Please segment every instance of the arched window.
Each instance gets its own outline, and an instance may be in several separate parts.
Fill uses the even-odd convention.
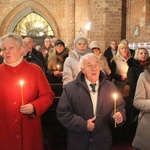
[[[53,31],[51,27],[45,19],[41,16],[36,13],[31,13],[29,14],[23,18],[21,20],[17,25],[14,30],[14,33],[16,33],[22,36],[22,37],[26,36],[39,37],[43,37],[50,36],[54,35]]]

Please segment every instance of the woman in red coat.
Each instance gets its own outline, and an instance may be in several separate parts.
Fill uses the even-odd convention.
[[[11,33],[4,36],[0,39],[0,46],[4,59],[4,63],[0,65],[0,125],[0,149],[5,150],[43,150],[43,141],[42,134],[41,121],[40,116],[49,108],[53,101],[54,94],[44,74],[40,67],[34,64],[29,63],[23,59],[23,45],[22,38],[15,34]],[[20,83],[21,80],[24,83]]]

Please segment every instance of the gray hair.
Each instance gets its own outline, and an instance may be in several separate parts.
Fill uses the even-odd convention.
[[[14,39],[18,45],[18,46],[22,47],[23,45],[23,40],[21,36],[17,34],[13,33],[9,33],[5,35],[0,38],[0,48],[1,46],[1,45],[5,39],[10,38]]]
[[[84,68],[84,62],[88,60],[90,60],[91,57],[95,57],[98,61],[100,65],[100,60],[98,56],[92,53],[87,53],[89,54],[85,54],[85,55],[81,57],[80,62],[80,67],[83,68]]]

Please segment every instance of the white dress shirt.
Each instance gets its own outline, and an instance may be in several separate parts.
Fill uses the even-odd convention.
[[[98,80],[95,82],[96,84],[95,88],[96,92],[92,92],[92,87],[90,86],[91,82],[87,79],[85,78],[86,83],[87,83],[90,94],[93,106],[93,111],[94,117],[96,115],[97,107],[97,102],[98,94],[99,80]],[[92,84],[93,84],[93,83],[92,82]]]

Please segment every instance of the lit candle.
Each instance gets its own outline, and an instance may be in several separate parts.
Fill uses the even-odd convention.
[[[23,87],[24,81],[22,80],[20,80],[21,91],[21,95],[22,105],[24,105],[24,101],[23,92]]]
[[[116,102],[117,94],[116,93],[113,95],[114,99],[114,116],[116,113]],[[116,129],[116,122],[114,122],[114,125]]]
[[[58,64],[57,67],[58,72],[60,67]]]

